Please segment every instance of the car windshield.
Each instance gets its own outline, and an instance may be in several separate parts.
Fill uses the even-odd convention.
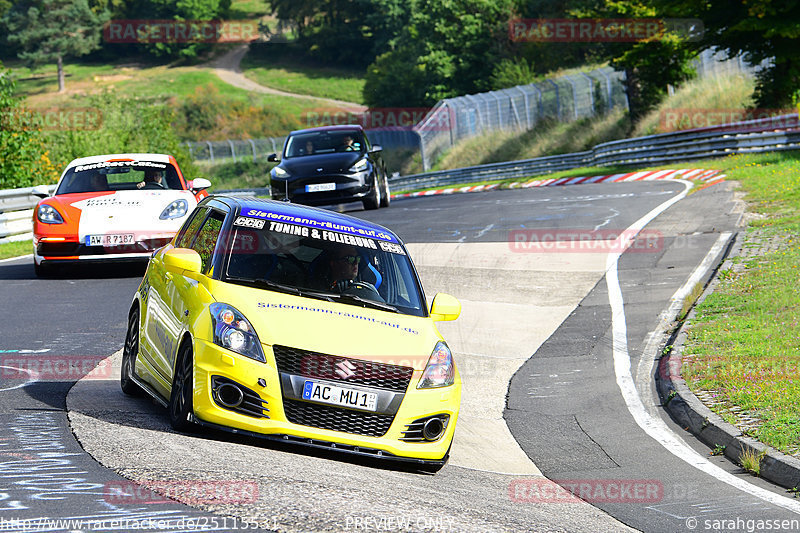
[[[287,141],[284,153],[284,158],[291,158],[351,151],[362,153],[366,150],[363,133],[357,130],[333,130],[331,131],[319,131],[302,133],[290,136]]]
[[[111,161],[85,165],[78,165],[68,169],[58,188],[57,194],[116,191],[121,190],[149,190],[182,189],[181,183],[177,171],[173,165],[166,163],[144,161],[128,162],[115,162]]]
[[[348,234],[296,225],[273,222],[239,216],[234,224],[248,224],[255,227],[235,226],[229,244],[227,268],[223,279],[226,281],[358,306],[419,316],[426,315],[421,290],[417,278],[403,245]]]

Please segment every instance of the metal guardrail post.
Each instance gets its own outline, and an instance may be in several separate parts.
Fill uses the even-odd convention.
[[[234,164],[237,160],[236,159],[235,149],[232,140],[229,140],[227,141],[230,147],[233,160]]]
[[[213,147],[210,141],[206,141],[207,144],[209,148],[210,160],[213,164],[214,160],[214,156]]]
[[[594,84],[595,80],[585,73],[581,71],[581,73],[587,80],[589,84],[589,89],[588,94],[589,94],[591,113],[593,117],[596,113],[594,98]]]
[[[559,88],[555,81],[551,79],[545,80],[550,83],[555,89],[556,106],[557,112],[557,117],[560,121],[562,117],[561,108],[561,104],[560,99]]]
[[[577,89],[576,84],[570,75],[565,75],[561,78],[566,78],[570,84],[572,89],[573,99],[573,115],[575,120],[578,120],[579,116],[578,115],[578,102]]]
[[[253,160],[254,164],[257,160],[255,143],[254,142],[252,139],[246,139],[248,140],[250,144],[252,149]]]
[[[530,130],[532,128],[530,114],[530,108],[528,94],[521,86],[516,86],[515,89],[519,90],[523,94],[526,116],[526,129]]]

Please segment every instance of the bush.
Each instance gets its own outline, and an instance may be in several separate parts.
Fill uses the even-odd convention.
[[[281,113],[273,108],[254,106],[247,101],[228,96],[221,95],[216,87],[211,84],[197,87],[193,93],[180,102],[171,102],[176,112],[174,124],[178,137],[188,140],[218,140],[255,138],[285,135],[286,132],[302,127],[300,118],[292,114]]]
[[[59,176],[52,162],[40,132],[29,115],[14,96],[15,83],[9,71],[0,71],[0,155],[0,189],[20,188],[40,184],[54,183]]]
[[[176,158],[184,174],[192,178],[203,176],[193,163],[187,148],[182,145],[172,126],[176,114],[169,106],[140,99],[119,97],[109,92],[99,94],[84,96],[79,100],[80,106],[96,109],[102,118],[102,125],[97,129],[74,129],[45,132],[42,137],[50,152],[50,158],[60,171],[74,158],[101,154],[149,152],[170,154]]]

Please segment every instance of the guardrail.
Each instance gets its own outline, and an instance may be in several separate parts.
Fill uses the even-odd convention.
[[[32,226],[33,208],[40,199],[32,194],[33,188],[26,188],[6,190],[0,190],[0,243],[4,243],[32,239]],[[50,185],[47,190],[52,194],[55,190],[56,185]]]
[[[797,115],[782,115],[774,117],[739,122],[699,129],[645,136],[599,144],[589,151],[468,167],[409,175],[390,179],[391,188],[396,191],[445,186],[484,181],[494,181],[540,175],[587,166],[615,166],[648,165],[718,157],[736,154],[800,149],[800,122]]]

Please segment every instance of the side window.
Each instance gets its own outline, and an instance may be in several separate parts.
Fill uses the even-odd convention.
[[[190,248],[195,236],[204,220],[209,209],[204,208],[200,208],[195,210],[190,220],[184,225],[175,242],[175,246],[181,248]]]
[[[212,211],[200,229],[194,242],[191,247],[200,255],[202,262],[202,269],[203,273],[207,273],[210,266],[214,250],[216,244],[224,221],[225,215],[216,211]]]

